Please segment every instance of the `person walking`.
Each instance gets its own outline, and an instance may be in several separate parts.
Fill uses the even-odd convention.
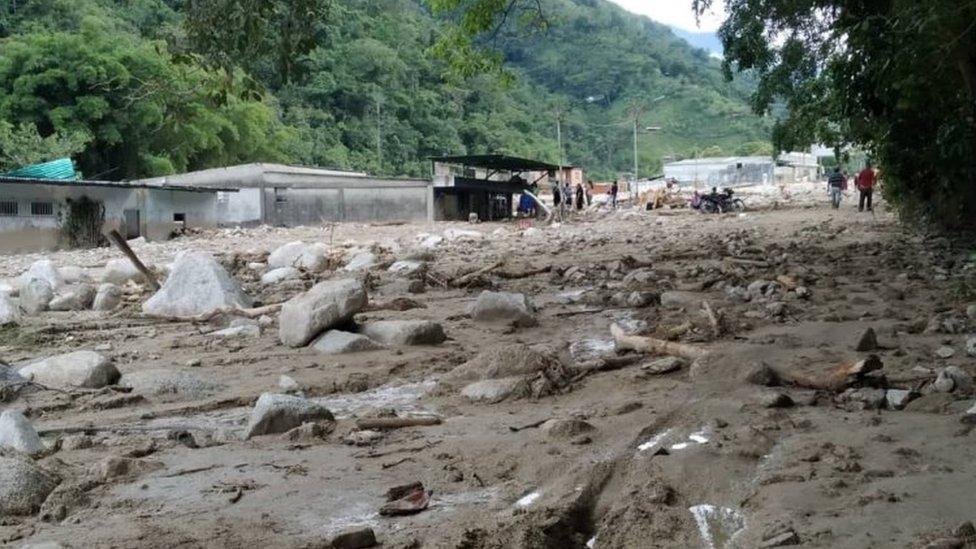
[[[576,209],[581,211],[584,207],[585,203],[585,195],[582,183],[581,182],[576,184],[575,192],[576,198]]]
[[[586,206],[590,206],[592,203],[593,194],[594,188],[594,184],[592,180],[588,180],[586,190],[585,189],[586,195]]]
[[[867,206],[867,211],[873,212],[872,201],[873,191],[876,175],[873,169],[870,161],[867,161],[863,170],[856,175],[855,185],[859,193],[859,202],[858,211],[863,213],[865,206],[865,201]]]
[[[619,185],[617,180],[614,180],[610,188],[609,194],[612,208],[616,209],[617,205],[617,201],[619,189]]]
[[[838,209],[840,205],[843,189],[846,185],[847,181],[839,166],[834,168],[834,172],[829,176],[828,183],[828,190],[832,206],[834,209]]]

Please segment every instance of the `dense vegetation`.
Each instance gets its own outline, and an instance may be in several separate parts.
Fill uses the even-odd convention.
[[[661,126],[661,133],[640,136],[641,175],[658,171],[661,156],[767,151],[768,124],[748,112],[749,83],[725,83],[718,62],[674,37],[665,27],[627,13],[603,0],[545,0],[548,30],[526,33],[514,24],[502,27],[492,41],[513,78],[501,78],[497,72],[453,71],[452,55],[464,52],[464,44],[450,45],[449,12],[435,17],[414,0],[21,0],[0,4],[0,169],[71,152],[86,176],[121,179],[251,161],[283,161],[402,175],[426,176],[428,155],[503,152],[560,161],[555,122],[560,119],[565,162],[582,165],[598,177],[614,177],[632,166],[633,117],[643,126]]]

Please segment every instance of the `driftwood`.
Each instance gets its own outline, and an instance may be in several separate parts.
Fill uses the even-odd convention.
[[[471,281],[494,270],[499,268],[504,265],[504,261],[499,261],[486,267],[477,270],[459,277],[451,281],[451,285],[455,287],[462,287]]]
[[[183,316],[159,315],[147,314],[141,315],[147,318],[151,318],[171,322],[181,322],[204,323],[224,315],[239,316],[252,319],[265,315],[277,312],[281,309],[283,303],[278,303],[260,307],[250,308],[242,308],[238,307],[226,308],[221,308],[205,313],[198,315],[185,317]]]
[[[544,267],[540,268],[517,272],[503,271],[494,272],[494,275],[505,279],[520,279],[550,272],[553,266],[549,265]]]
[[[150,287],[154,291],[158,291],[160,286],[155,276],[138,257],[118,231],[113,229],[108,234],[109,239],[122,251],[137,269],[145,276]]]
[[[618,349],[627,349],[645,353],[677,356],[693,360],[706,357],[708,352],[698,347],[659,339],[650,337],[629,335],[617,325],[613,324],[610,329]]]
[[[852,363],[841,364],[831,371],[824,374],[779,373],[779,377],[784,383],[810,389],[832,391],[840,391],[861,381],[866,374],[883,368],[883,363],[877,355],[870,355],[867,359]]]
[[[716,314],[711,307],[708,301],[702,301],[702,309],[705,315],[708,320],[715,338],[718,338],[722,336],[724,331],[720,316],[716,315]]]
[[[769,263],[765,261],[745,258],[727,256],[722,259],[727,262],[740,265],[747,266],[751,266],[755,267],[766,268],[770,267]]]
[[[427,426],[438,425],[442,423],[441,418],[436,416],[418,416],[416,417],[397,417],[375,418],[369,418],[357,419],[356,424],[357,428],[362,429],[391,429],[418,426]]]

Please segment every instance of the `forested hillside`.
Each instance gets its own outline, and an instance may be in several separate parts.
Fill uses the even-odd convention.
[[[212,0],[214,20],[208,20],[183,0],[19,0],[0,7],[0,169],[48,151],[73,153],[85,176],[120,179],[251,161],[295,162],[389,174],[426,176],[426,157],[439,154],[503,152],[560,161],[555,119],[562,119],[564,162],[582,165],[598,177],[612,177],[632,167],[632,115],[638,111],[640,126],[661,126],[661,132],[640,136],[641,175],[657,171],[661,156],[758,151],[766,147],[768,124],[748,113],[748,85],[723,82],[718,62],[674,37],[666,27],[628,13],[603,0],[546,0],[550,29],[531,35],[503,32],[494,40],[515,79],[486,74],[460,80],[448,77],[431,50],[443,27],[415,0],[303,0],[282,6],[317,5],[316,21],[306,21],[311,47],[294,59],[281,60],[295,19],[280,28],[268,26],[238,45],[241,57],[223,56],[215,64],[213,50],[223,50],[223,33],[234,26],[233,14],[221,10],[221,0]],[[199,45],[215,27],[211,50]]]

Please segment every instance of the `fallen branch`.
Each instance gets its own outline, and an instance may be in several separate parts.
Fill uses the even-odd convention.
[[[109,239],[124,253],[137,270],[145,276],[150,287],[154,291],[158,291],[160,286],[155,276],[138,257],[118,231],[113,229],[108,234]]]
[[[362,429],[392,429],[417,426],[427,426],[438,425],[442,423],[442,418],[435,416],[417,416],[415,417],[397,417],[375,418],[369,418],[357,419],[356,424],[357,428]]]
[[[705,315],[708,320],[715,338],[720,338],[724,331],[722,326],[720,317],[716,315],[707,300],[702,302],[702,309]]]
[[[833,370],[824,374],[780,373],[780,377],[783,382],[804,388],[831,391],[840,391],[861,381],[866,374],[883,368],[883,363],[877,355],[870,355],[867,359],[852,363],[840,364]]]
[[[553,266],[549,265],[544,267],[520,272],[499,271],[494,274],[500,278],[509,279],[520,279],[550,272]]]
[[[486,274],[504,265],[504,261],[498,261],[496,263],[459,277],[451,281],[451,285],[455,287],[462,287],[474,279]]]
[[[693,360],[706,357],[709,352],[694,346],[643,336],[628,335],[624,330],[614,323],[611,327],[611,333],[618,349],[632,350],[645,353],[677,356]]]
[[[510,426],[508,427],[511,432],[517,432],[528,429],[537,428],[545,423],[550,420],[548,418],[546,419],[540,420],[532,423],[520,426]]]
[[[182,316],[143,314],[142,317],[172,322],[204,323],[224,315],[240,316],[252,319],[265,315],[272,314],[279,311],[284,303],[278,303],[259,307],[251,308],[231,307],[227,307],[216,309],[212,311],[193,316]]]

